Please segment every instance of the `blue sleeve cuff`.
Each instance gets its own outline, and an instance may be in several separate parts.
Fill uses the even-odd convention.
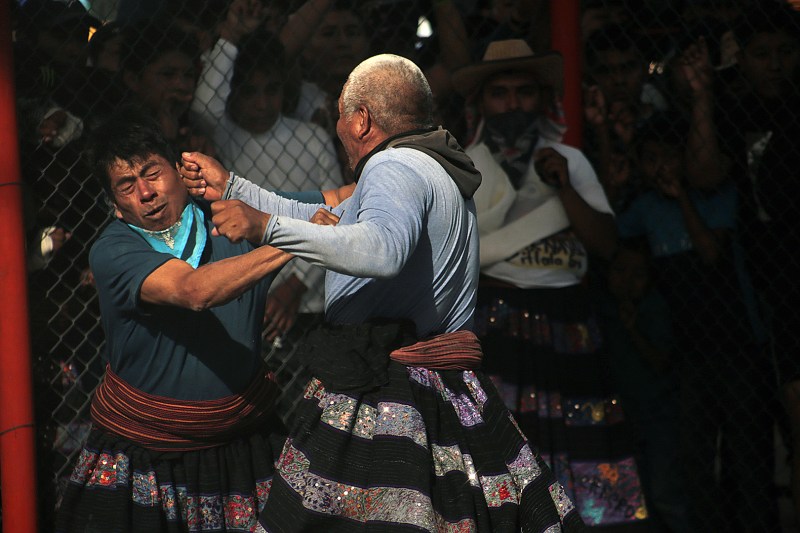
[[[302,203],[313,204],[324,204],[325,202],[324,197],[321,191],[301,191],[297,192],[277,191],[272,191],[276,194],[284,198],[297,201]]]

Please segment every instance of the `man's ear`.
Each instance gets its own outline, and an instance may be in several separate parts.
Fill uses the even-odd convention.
[[[363,105],[359,107],[357,112],[358,116],[357,126],[358,128],[357,134],[359,139],[362,139],[366,137],[371,133],[372,127],[372,123],[371,116],[369,110]]]
[[[112,202],[112,205],[114,212],[115,217],[121,220],[123,217],[122,213],[121,212],[116,204]]]

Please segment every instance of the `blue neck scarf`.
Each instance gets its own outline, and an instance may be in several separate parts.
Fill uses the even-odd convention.
[[[151,246],[155,250],[162,253],[166,253],[185,261],[194,268],[198,267],[207,239],[207,233],[203,211],[192,201],[189,201],[180,218],[177,222],[167,229],[158,231],[147,230],[128,224],[128,226],[141,235]]]

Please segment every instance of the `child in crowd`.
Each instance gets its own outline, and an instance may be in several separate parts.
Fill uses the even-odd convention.
[[[703,192],[686,186],[685,143],[687,127],[673,117],[655,116],[640,133],[639,152],[639,170],[650,189],[634,200],[629,209],[616,217],[620,238],[646,237],[655,262],[658,286],[666,297],[672,314],[681,383],[681,447],[693,526],[708,531],[730,530],[734,525],[764,531],[777,530],[775,502],[772,492],[772,417],[768,408],[772,381],[770,364],[754,333],[752,298],[744,289],[749,286],[739,260],[735,238],[736,188],[727,181],[712,192]]]

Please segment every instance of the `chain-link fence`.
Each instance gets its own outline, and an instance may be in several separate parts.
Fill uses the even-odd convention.
[[[684,480],[692,506],[703,510],[704,531],[763,530],[777,521],[779,491],[773,484],[774,426],[790,444],[794,418],[782,413],[800,410],[791,388],[797,356],[797,225],[790,215],[799,199],[795,176],[800,149],[795,145],[800,29],[791,8],[776,1],[697,0],[667,1],[586,0],[583,6],[585,150],[616,213],[621,240],[630,250],[590,271],[598,302],[612,302],[611,323],[638,302],[625,289],[615,293],[605,277],[629,268],[624,277],[638,275],[625,253],[646,257],[647,275],[668,305],[672,331],[658,347],[628,319],[625,331],[643,337],[634,352],[655,348],[639,376],[619,374],[630,420],[655,432],[638,436],[648,444],[666,427],[650,423],[670,410],[688,441],[674,445],[697,452],[683,459],[691,478]],[[228,168],[271,190],[295,191],[333,188],[351,182],[351,169],[336,135],[337,98],[347,74],[365,57],[388,51],[412,58],[426,72],[436,97],[438,120],[466,146],[472,139],[481,102],[460,97],[449,76],[456,68],[480,59],[489,41],[522,37],[537,51],[547,48],[551,31],[548,2],[540,0],[367,0],[355,3],[338,0],[76,1],[13,1],[16,82],[29,246],[30,296],[42,511],[45,530],[89,426],[88,413],[93,390],[104,373],[104,335],[88,260],[89,248],[114,214],[81,157],[87,132],[123,103],[136,103],[153,113],[174,148],[214,154]],[[307,377],[293,355],[305,330],[322,320],[324,273],[296,259],[273,284],[265,327],[264,357],[273,366],[283,390],[279,413],[288,421]],[[679,392],[677,398],[649,396],[625,384],[646,384],[646,378]],[[766,512],[775,514],[751,529],[742,525]]]

